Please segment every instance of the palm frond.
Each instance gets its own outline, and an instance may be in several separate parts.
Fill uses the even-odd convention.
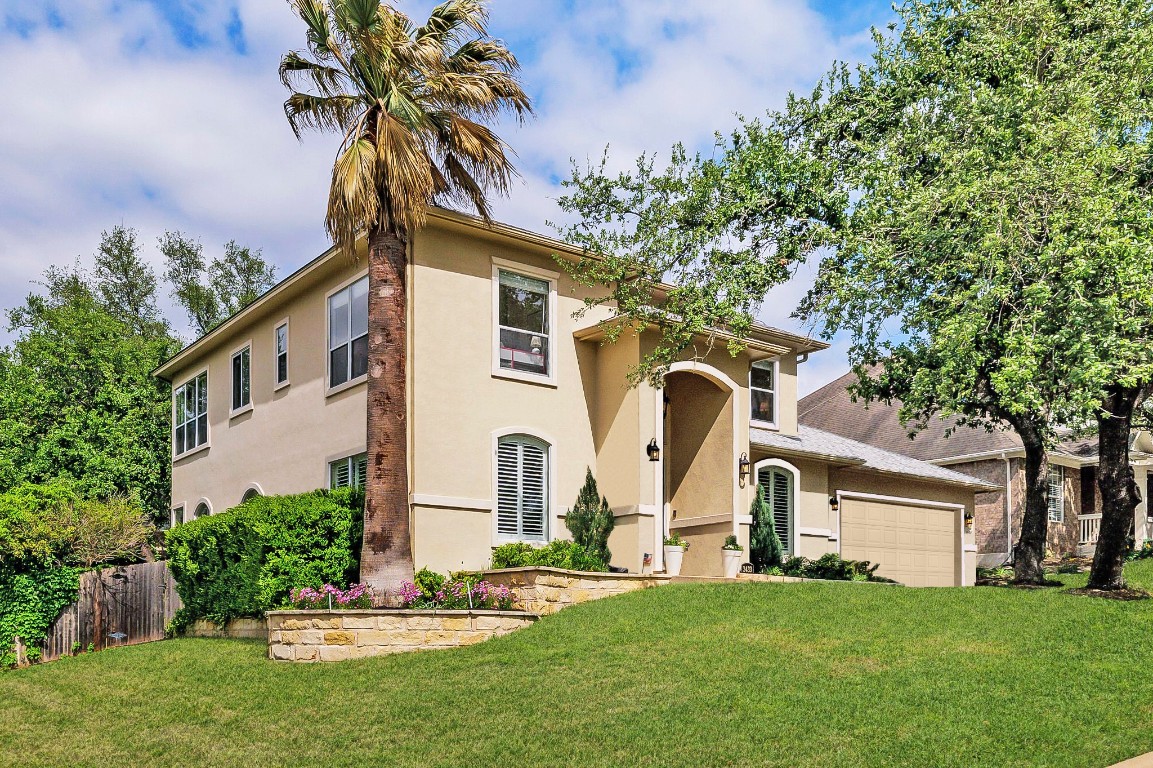
[[[304,22],[307,29],[306,38],[310,48],[314,55],[323,56],[332,54],[331,42],[332,38],[328,17],[323,0],[287,0],[293,10]]]
[[[322,97],[345,95],[347,76],[343,70],[338,67],[329,66],[312,61],[295,51],[291,51],[282,58],[278,71],[282,84],[288,89],[294,91],[302,90],[302,86],[312,86]]]
[[[289,123],[296,137],[300,139],[304,131],[309,130],[346,132],[356,119],[362,110],[362,103],[356,97],[345,95],[327,97],[295,92],[284,102],[284,110]]]
[[[380,200],[376,167],[376,148],[370,140],[362,138],[350,143],[340,154],[334,164],[326,220],[326,229],[336,245],[348,255],[353,255],[356,239],[361,231],[374,225],[380,216]]]

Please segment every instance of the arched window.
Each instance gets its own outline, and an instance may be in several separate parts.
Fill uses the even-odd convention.
[[[765,464],[757,467],[757,482],[764,488],[765,498],[770,510],[777,534],[783,546],[784,554],[793,555],[793,537],[795,522],[795,474],[787,468],[771,464]]]
[[[543,441],[527,435],[515,434],[498,438],[496,462],[497,528],[498,537],[506,539],[544,541],[548,538],[549,458],[549,445]]]
[[[249,487],[244,493],[241,500],[241,504],[247,502],[262,495],[260,491],[254,487]]]
[[[210,514],[211,510],[207,502],[201,501],[194,510],[194,518],[199,518]]]

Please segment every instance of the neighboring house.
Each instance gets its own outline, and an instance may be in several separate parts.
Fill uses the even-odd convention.
[[[1020,533],[1025,503],[1023,446],[1016,432],[957,426],[955,419],[935,419],[912,439],[898,419],[899,404],[853,402],[847,388],[857,379],[851,372],[800,399],[798,409],[800,423],[944,467],[998,485],[996,490],[976,494],[975,532],[980,566],[993,567],[1006,562]],[[1058,556],[1073,554],[1092,555],[1100,528],[1101,504],[1096,482],[1097,440],[1092,437],[1063,440],[1050,452],[1048,550]],[[1148,433],[1137,432],[1131,446],[1131,460],[1144,500],[1153,492],[1153,444]],[[1147,504],[1143,501],[1135,511],[1134,534],[1138,542],[1153,537],[1153,524],[1147,521]]]
[[[797,424],[797,364],[825,344],[767,327],[754,327],[737,356],[703,338],[700,358],[675,363],[660,388],[627,385],[627,374],[657,342],[654,330],[625,334],[614,344],[602,344],[610,310],[596,306],[578,320],[573,315],[592,294],[569,278],[556,261],[581,255],[571,246],[522,230],[436,209],[410,244],[408,408],[412,541],[415,564],[443,571],[486,567],[493,547],[507,541],[543,542],[568,535],[563,520],[590,467],[618,517],[610,542],[614,563],[639,572],[648,553],[659,572],[663,535],[675,530],[691,543],[682,571],[687,575],[720,575],[723,538],[733,533],[748,547],[753,481],[765,484],[776,525],[788,552],[816,558],[828,551],[881,563],[880,573],[910,584],[971,585],[975,572],[972,534],[964,531],[982,481]],[[284,494],[364,482],[366,461],[367,295],[366,257],[354,262],[331,250],[294,273],[254,303],[164,363],[155,373],[174,385],[173,523],[233,506],[253,494]]]

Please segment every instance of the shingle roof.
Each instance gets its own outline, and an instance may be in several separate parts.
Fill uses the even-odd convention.
[[[798,400],[798,420],[802,424],[924,461],[935,461],[964,456],[1022,449],[1022,443],[1016,432],[958,425],[955,417],[935,418],[912,438],[899,421],[900,402],[853,402],[847,388],[856,380],[855,374],[850,372]],[[1052,452],[1084,459],[1096,457],[1096,438],[1080,438],[1062,441]]]
[[[784,435],[774,431],[755,428],[750,429],[750,442],[755,445],[793,455],[814,457],[894,475],[966,486],[971,488],[992,489],[997,487],[974,478],[945,468],[805,425],[800,425],[796,436]]]

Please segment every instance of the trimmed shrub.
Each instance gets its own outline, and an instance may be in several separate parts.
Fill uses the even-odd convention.
[[[782,575],[815,579],[857,581],[892,581],[874,575],[880,564],[872,564],[868,561],[846,560],[836,553],[827,553],[816,560],[811,560],[801,556],[792,557],[786,560],[780,568]]]
[[[783,553],[783,545],[775,529],[773,518],[765,497],[764,486],[757,482],[755,498],[751,505],[750,513],[753,519],[750,531],[750,559],[756,573],[762,573],[781,564]]]
[[[572,535],[573,541],[595,555],[606,564],[611,563],[611,553],[608,547],[609,537],[615,525],[615,517],[605,497],[599,494],[597,484],[590,468],[586,468],[586,480],[573,506],[566,516],[566,526]]]
[[[238,617],[260,617],[264,611],[291,605],[291,590],[307,587],[320,590],[326,583],[344,587],[358,579],[363,517],[363,493],[352,488],[329,491],[323,490],[292,496],[257,497],[225,512],[192,520],[167,532],[166,541],[169,561],[184,607],[173,622],[175,631],[200,617],[221,624]]]
[[[519,567],[550,567],[577,571],[606,572],[608,567],[598,556],[575,542],[557,539],[542,547],[535,547],[526,543],[510,543],[494,548],[491,568],[495,569]]]

